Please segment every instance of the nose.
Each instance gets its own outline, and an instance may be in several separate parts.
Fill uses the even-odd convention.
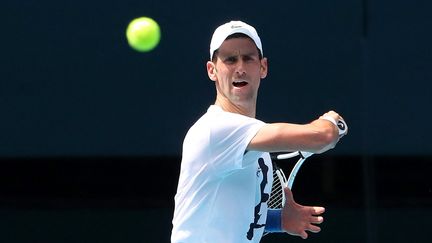
[[[235,72],[238,77],[241,77],[246,74],[245,68],[244,61],[240,60],[240,62],[239,60],[236,66]]]

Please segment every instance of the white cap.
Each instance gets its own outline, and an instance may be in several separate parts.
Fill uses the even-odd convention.
[[[257,47],[260,51],[262,56],[263,53],[261,41],[259,37],[255,28],[241,21],[232,21],[222,25],[217,28],[213,34],[210,45],[210,61],[213,57],[214,50],[220,49],[219,48],[228,36],[237,33],[242,33],[250,37],[255,43]]]

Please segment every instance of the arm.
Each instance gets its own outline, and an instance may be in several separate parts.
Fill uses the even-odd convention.
[[[253,150],[270,152],[287,151],[304,151],[316,153],[322,153],[334,147],[339,140],[338,128],[331,122],[325,119],[320,119],[324,116],[330,116],[336,120],[343,119],[335,111],[329,111],[318,119],[304,125],[287,123],[277,123],[267,124],[262,127],[251,141],[248,147],[249,150]]]

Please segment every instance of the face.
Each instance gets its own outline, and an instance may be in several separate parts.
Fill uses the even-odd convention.
[[[261,79],[265,78],[267,74],[267,59],[263,57],[260,61],[259,55],[259,51],[252,40],[248,38],[233,38],[225,40],[218,50],[217,59],[215,62],[208,62],[207,67],[208,75],[211,80],[215,81],[217,90],[217,102],[221,102],[223,106],[246,107],[252,106],[255,108],[258,90]]]

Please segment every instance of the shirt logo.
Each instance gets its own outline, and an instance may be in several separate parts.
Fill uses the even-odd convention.
[[[257,170],[256,175],[257,177],[261,177],[260,176],[262,172],[262,170],[260,166]]]
[[[265,224],[259,224],[258,222],[261,217],[261,204],[267,202],[269,198],[269,194],[264,192],[264,190],[268,182],[267,174],[269,170],[269,168],[265,163],[264,159],[259,157],[258,162],[259,168],[256,174],[261,173],[263,174],[263,178],[260,184],[261,201],[255,206],[254,211],[254,221],[250,223],[248,232],[246,233],[246,237],[248,240],[252,240],[254,236],[254,230],[260,228],[265,227]]]

